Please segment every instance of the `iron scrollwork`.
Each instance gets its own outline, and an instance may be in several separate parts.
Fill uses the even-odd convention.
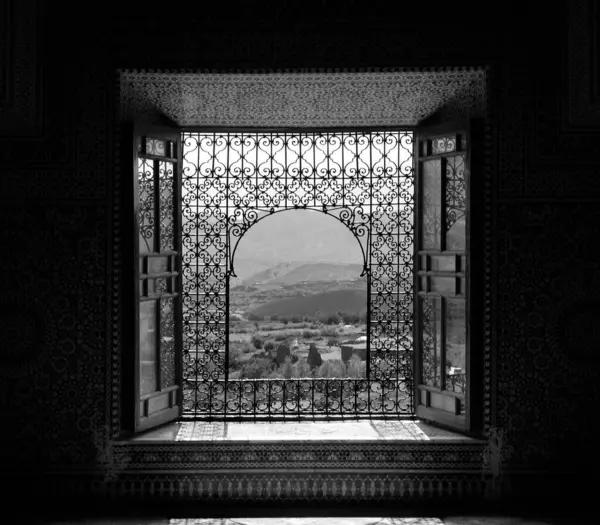
[[[183,345],[184,416],[238,416],[242,417],[320,415],[328,417],[375,413],[412,414],[413,230],[414,177],[412,159],[412,133],[403,131],[380,132],[256,133],[183,133],[182,209]],[[370,288],[368,308],[368,376],[364,379],[291,379],[229,380],[228,375],[228,281],[235,276],[232,260],[239,241],[251,227],[267,216],[289,209],[319,210],[336,218],[352,231],[361,246]]]
[[[446,177],[445,194],[446,222],[446,243],[448,249],[461,250],[465,250],[466,246],[464,238],[466,232],[464,223],[467,208],[466,204],[467,200],[467,185],[465,175],[465,163],[464,154],[456,154],[458,155],[446,158],[445,179]]]
[[[156,233],[155,220],[155,184],[154,161],[138,157],[138,185],[139,197],[138,210],[139,232],[139,249],[140,253],[150,253],[155,251],[155,237]]]

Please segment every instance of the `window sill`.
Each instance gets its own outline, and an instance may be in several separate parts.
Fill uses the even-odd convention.
[[[483,440],[433,426],[421,421],[403,420],[363,420],[359,421],[335,421],[319,422],[315,421],[257,422],[208,422],[204,421],[172,423],[127,439],[123,442],[147,443],[166,442],[170,443],[219,442],[267,442],[272,443],[303,442],[335,442],[339,443],[350,442],[428,442],[477,443]]]
[[[419,472],[461,472],[481,476],[486,441],[437,428],[418,421],[382,421],[364,420],[337,422],[183,422],[173,423],[126,440],[112,442],[115,467],[122,475],[227,476],[244,475],[275,475],[278,471],[282,476],[323,474],[340,476],[343,472],[362,476],[366,472],[378,472],[387,476],[396,476]]]

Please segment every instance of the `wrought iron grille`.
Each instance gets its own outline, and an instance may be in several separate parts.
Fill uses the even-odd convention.
[[[267,417],[409,415],[413,414],[413,216],[414,212],[413,135],[411,131],[388,131],[374,132],[349,131],[310,133],[183,133],[182,211],[183,363],[184,418],[215,416],[250,418]],[[270,214],[293,209],[318,210],[336,218],[351,230],[360,244],[364,260],[363,276],[367,276],[367,376],[363,379],[228,379],[229,312],[229,281],[235,276],[234,255],[238,242],[251,227]]]

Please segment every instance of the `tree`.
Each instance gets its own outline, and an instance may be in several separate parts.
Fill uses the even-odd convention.
[[[285,361],[285,359],[289,357],[291,360],[291,354],[289,346],[285,344],[281,344],[277,347],[277,351],[275,359],[277,363],[277,364],[281,366]]]
[[[271,360],[263,358],[258,358],[254,357],[249,360],[242,368],[240,375],[240,378],[245,379],[258,379],[262,377],[266,373],[270,373],[273,368],[273,364]]]
[[[325,361],[319,366],[314,369],[314,373],[315,377],[321,378],[325,378],[329,377],[330,361]]]
[[[311,371],[310,367],[305,359],[302,359],[297,361],[294,365],[294,373],[293,377],[298,378],[306,378],[311,376]]]
[[[290,357],[286,357],[284,362],[282,366],[281,367],[281,376],[286,379],[291,379],[293,376],[293,368],[292,361]]]
[[[263,342],[262,338],[258,337],[257,335],[253,335],[251,340],[254,347],[254,348],[259,349],[263,347]]]
[[[271,352],[275,347],[273,342],[271,341],[269,341],[264,344],[264,349],[267,351]]]
[[[366,378],[366,362],[361,360],[359,356],[353,355],[350,359],[346,364],[346,376],[353,378]]]
[[[337,337],[338,333],[337,328],[329,326],[324,328],[320,331],[322,337]]]
[[[229,364],[230,370],[236,370],[242,367],[242,362],[241,355],[243,351],[238,344],[232,344],[230,349],[229,358]]]
[[[309,348],[309,352],[307,357],[307,361],[310,368],[313,369],[321,366],[323,360],[315,344],[311,343]]]
[[[358,313],[345,313],[342,318],[344,323],[347,324],[357,324],[360,322],[360,318]]]
[[[346,376],[345,365],[339,360],[330,360],[324,362],[318,369],[315,373],[316,377],[325,378],[342,378]]]

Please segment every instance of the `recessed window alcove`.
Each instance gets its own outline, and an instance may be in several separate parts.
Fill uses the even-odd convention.
[[[382,71],[345,71],[222,73],[201,72],[195,73],[120,71],[120,108],[123,127],[122,144],[130,140],[128,122],[142,122],[151,126],[166,126],[185,134],[338,132],[361,131],[413,131],[424,125],[477,119],[489,126],[486,104],[487,72],[485,68],[461,68],[418,71],[402,68]],[[478,324],[471,334],[481,365],[471,373],[478,373],[468,406],[476,421],[469,435],[436,428],[413,417],[402,420],[396,417],[358,421],[351,417],[338,421],[178,421],[132,437],[124,423],[115,447],[129,458],[127,469],[143,468],[145,456],[155,450],[164,457],[170,468],[181,468],[182,457],[194,450],[207,450],[209,455],[192,463],[194,469],[248,468],[266,471],[276,465],[266,460],[261,464],[258,458],[277,450],[277,467],[310,469],[318,462],[323,470],[366,466],[393,470],[400,468],[423,468],[423,457],[432,457],[430,468],[445,470],[459,467],[469,470],[475,479],[480,476],[490,416],[489,408],[485,405],[490,386],[487,369],[483,364],[489,357],[489,345],[483,338],[485,316],[475,313],[470,322]],[[130,351],[122,334],[115,338],[113,391],[125,395],[133,389],[128,387],[127,366],[119,367]],[[133,417],[125,399],[119,397],[114,404],[113,420],[126,422]],[[475,275],[473,287],[477,294],[476,305],[483,304],[484,282]],[[477,174],[479,199],[486,199],[484,175],[483,168]],[[352,449],[356,460],[340,460],[339,451]],[[434,270],[427,266],[422,269],[424,282]],[[301,443],[308,456],[294,455]],[[429,390],[424,387],[422,400],[429,402]],[[321,457],[324,449],[330,454],[328,461]],[[483,152],[484,145],[481,139],[476,145]],[[481,262],[486,255],[480,252],[476,259]],[[131,176],[122,172],[123,181]],[[123,274],[125,290],[128,277]]]

